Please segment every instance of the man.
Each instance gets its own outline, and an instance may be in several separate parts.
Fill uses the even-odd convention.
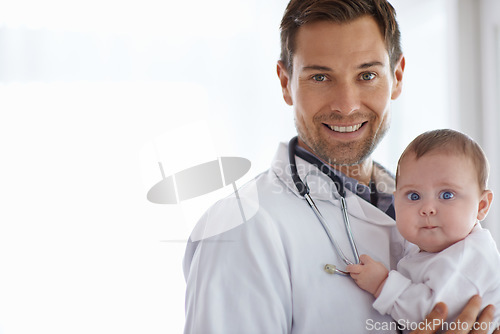
[[[371,154],[389,128],[390,101],[400,96],[405,63],[399,44],[399,31],[392,6],[384,0],[291,0],[282,19],[282,53],[277,68],[285,102],[293,106],[298,137],[298,146],[293,145],[298,176],[310,189],[310,194],[343,251],[350,260],[354,261],[339,205],[337,189],[332,181],[315,166],[320,160],[322,172],[335,173],[345,186],[350,222],[359,253],[368,254],[392,269],[404,253],[406,244],[395,228],[392,203],[393,177],[383,168],[372,161]],[[239,191],[239,198],[232,196],[217,203],[202,217],[187,246],[184,267],[187,284],[185,333],[397,333],[392,318],[378,314],[372,307],[373,297],[357,287],[351,278],[325,272],[324,265],[331,262],[343,270],[345,265],[334,250],[327,234],[305,199],[290,172],[289,149],[284,143],[279,148],[270,170],[262,174]]]

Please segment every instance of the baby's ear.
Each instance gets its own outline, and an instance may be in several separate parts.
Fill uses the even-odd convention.
[[[479,221],[483,220],[486,216],[490,208],[493,198],[493,194],[491,190],[485,190],[482,194],[480,200],[478,208],[478,213],[477,218]]]

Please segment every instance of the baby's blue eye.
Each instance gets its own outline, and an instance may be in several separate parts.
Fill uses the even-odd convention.
[[[452,192],[448,191],[444,191],[440,193],[439,198],[441,199],[448,200],[454,198],[454,194]]]
[[[407,195],[408,200],[415,201],[420,199],[420,197],[417,193],[413,192],[412,192]]]

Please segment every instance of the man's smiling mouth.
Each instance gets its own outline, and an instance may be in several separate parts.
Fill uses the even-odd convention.
[[[364,123],[360,123],[355,125],[349,126],[341,126],[331,125],[325,124],[327,127],[336,132],[343,133],[349,133],[354,132],[358,130],[362,127]]]

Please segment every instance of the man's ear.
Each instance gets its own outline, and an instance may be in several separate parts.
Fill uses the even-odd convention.
[[[485,190],[481,196],[478,208],[478,213],[477,218],[479,221],[483,220],[486,216],[490,208],[493,198],[493,194],[491,190]]]
[[[397,99],[400,95],[402,91],[403,80],[403,76],[405,67],[405,59],[403,55],[402,54],[394,69],[393,84],[391,95],[391,99],[393,100]]]
[[[280,80],[280,82],[282,89],[283,97],[286,103],[291,106],[293,103],[290,92],[289,86],[290,82],[290,78],[289,74],[282,61],[278,61],[277,66],[277,73]]]

